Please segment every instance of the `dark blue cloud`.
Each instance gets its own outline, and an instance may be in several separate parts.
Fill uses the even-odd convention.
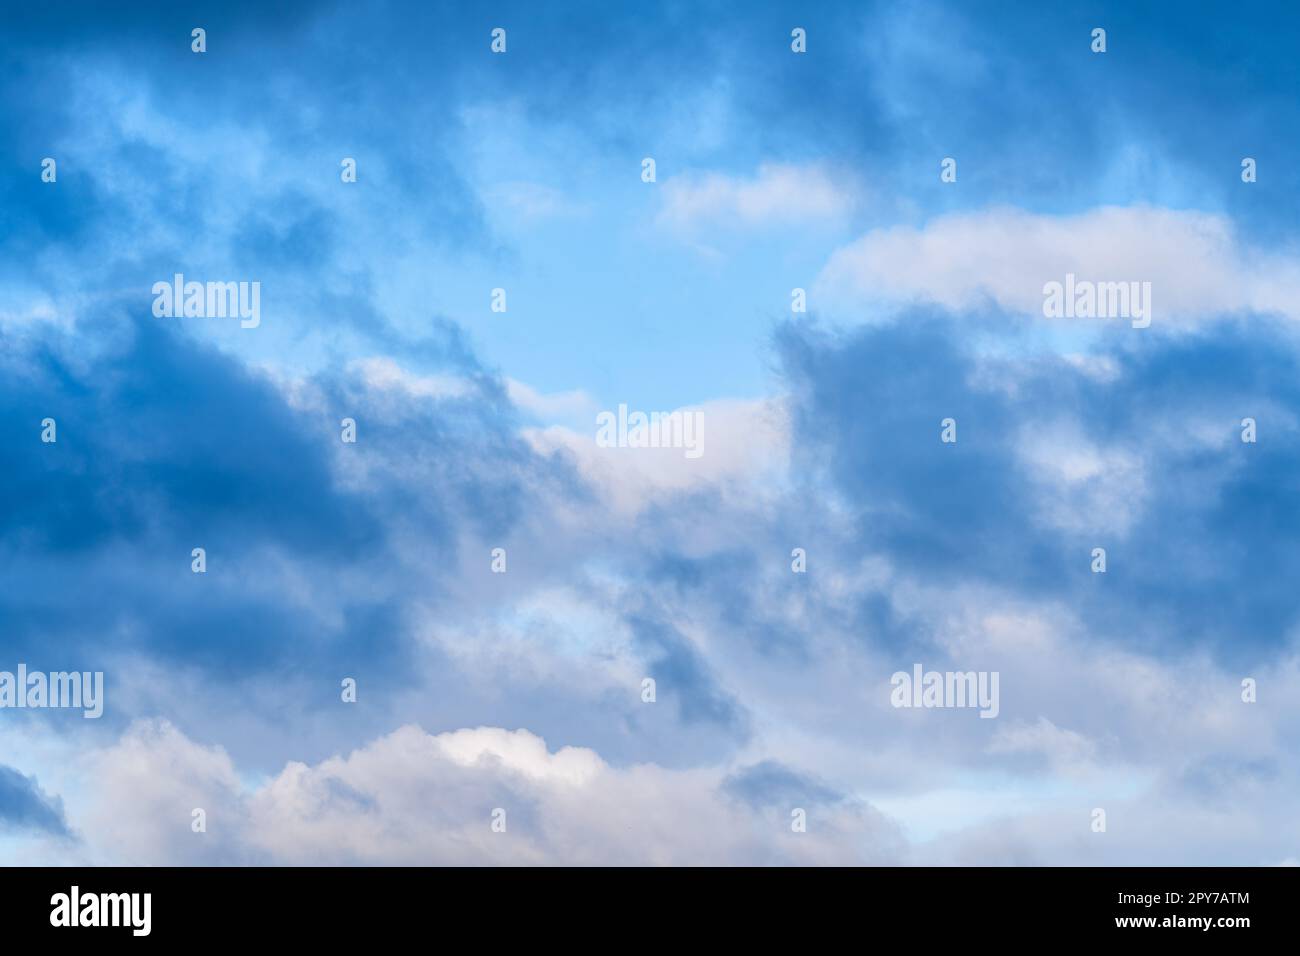
[[[734,772],[724,781],[723,788],[725,792],[753,807],[761,809],[776,807],[785,812],[794,807],[824,806],[836,804],[844,800],[845,796],[825,784],[775,761],[764,761]]]
[[[34,830],[58,836],[69,836],[70,832],[67,825],[61,800],[45,793],[34,778],[26,776],[11,767],[0,765],[0,829]]]
[[[657,700],[675,708],[685,726],[701,732],[722,731],[728,744],[746,739],[749,732],[749,717],[740,703],[718,685],[709,667],[693,644],[674,624],[672,616],[666,609],[653,606],[649,599],[639,606],[625,609],[624,618],[643,653],[656,684]]]
[[[535,457],[514,433],[513,412],[498,381],[469,362],[457,337],[449,336],[444,366],[481,384],[474,395],[438,402],[383,402],[343,372],[321,374],[309,384],[320,396],[320,407],[292,408],[278,388],[222,354],[175,334],[159,321],[113,321],[82,331],[102,343],[101,355],[73,358],[77,342],[45,343],[9,356],[0,393],[0,442],[9,452],[0,478],[5,654],[38,667],[45,659],[89,669],[108,652],[139,650],[171,661],[201,665],[210,676],[245,674],[290,666],[322,669],[336,686],[339,663],[364,660],[373,671],[398,679],[408,639],[407,602],[387,593],[417,579],[420,599],[433,600],[446,591],[401,556],[393,535],[419,535],[432,555],[454,553],[463,527],[494,534],[510,528],[533,492],[580,488],[565,466]],[[304,576],[337,623],[326,627],[271,587],[289,570]],[[364,487],[343,486],[333,457],[355,451],[371,464]],[[360,568],[385,584],[353,595],[341,582]],[[358,421],[359,444],[342,445],[339,422],[347,416]],[[41,443],[41,422],[46,416],[57,420],[58,442]],[[191,549],[206,548],[208,573],[191,573]]]
[[[1034,599],[1057,599],[1074,608],[1094,633],[1135,649],[1168,652],[1202,644],[1234,662],[1254,661],[1285,645],[1300,616],[1300,597],[1288,583],[1300,569],[1291,541],[1300,530],[1300,435],[1284,410],[1300,403],[1300,368],[1291,333],[1263,323],[1225,323],[1187,337],[1129,335],[1122,345],[1104,342],[1098,352],[1115,362],[1116,377],[1101,379],[1056,356],[1028,353],[1002,364],[976,351],[978,321],[916,313],[892,325],[832,335],[790,325],[779,334],[792,389],[798,463],[811,471],[822,470],[854,508],[853,534],[863,553],[880,552],[928,584],[955,586],[972,581]],[[1062,531],[1043,519],[1036,504],[1043,489],[1024,463],[1017,445],[1057,422],[1076,422],[1088,443],[1131,450],[1145,461],[1142,486],[1106,488],[1107,493],[1135,500],[1133,527],[1108,527],[1087,513],[1073,516],[1095,526],[1087,532]],[[1184,427],[1210,420],[1223,444],[1210,447],[1182,437]],[[1240,442],[1241,419],[1257,416],[1264,437],[1255,445]],[[1089,555],[1097,545],[1108,549],[1108,573],[1093,575]],[[958,443],[940,442],[940,421],[948,416],[958,420]]]

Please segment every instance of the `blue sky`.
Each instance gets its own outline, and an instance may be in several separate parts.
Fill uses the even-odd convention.
[[[1286,5],[1050,4],[440,4],[217,4],[6,7],[0,121],[0,669],[104,671],[105,713],[0,708],[0,861],[80,863],[487,863],[1276,864],[1300,861],[1294,803],[1300,723],[1295,540],[1300,512],[1300,274],[1295,12]],[[1153,321],[1044,318],[1043,286],[1069,274],[1101,282],[1150,282]],[[892,707],[891,674],[927,669],[1000,674],[1000,712]],[[154,315],[153,283],[188,280],[260,283],[260,322]],[[597,414],[619,408],[701,415],[704,454],[598,444]]]

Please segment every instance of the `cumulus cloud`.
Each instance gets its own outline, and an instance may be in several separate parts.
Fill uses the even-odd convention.
[[[312,765],[294,762],[259,786],[243,788],[222,749],[195,744],[166,722],[142,722],[130,728],[119,743],[98,753],[96,769],[104,786],[87,815],[100,846],[133,863],[232,861],[298,864],[570,864],[887,863],[897,859],[901,840],[893,825],[866,803],[838,795],[791,772],[781,773],[779,789],[767,786],[773,768],[751,777],[742,795],[719,769],[670,771],[648,763],[613,769],[592,750],[569,746],[551,752],[542,739],[525,730],[480,727],[432,735],[413,725],[402,727],[353,752]],[[208,808],[208,832],[191,832],[191,808]],[[806,810],[807,832],[792,830],[793,809]],[[504,810],[505,832],[492,830],[497,809]]]

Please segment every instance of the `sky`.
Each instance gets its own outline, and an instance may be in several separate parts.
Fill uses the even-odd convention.
[[[1151,3],[566,3],[5,4],[0,61],[0,863],[74,865],[1295,865],[1300,862],[1300,551],[1300,109],[1295,6]],[[5,673],[102,673],[102,709],[5,704]],[[257,284],[256,316],[189,314],[158,303],[178,273],[184,282]],[[1050,315],[1048,287],[1076,282],[1129,285],[1146,315]],[[995,700],[923,699],[898,687],[914,674],[973,675]],[[635,414],[677,414],[663,447],[640,447]]]

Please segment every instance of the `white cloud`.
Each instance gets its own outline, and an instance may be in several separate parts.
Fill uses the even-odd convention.
[[[644,448],[598,447],[594,414],[588,433],[561,426],[526,430],[524,434],[536,452],[546,455],[560,450],[571,454],[581,474],[592,484],[615,511],[628,516],[673,494],[741,482],[752,496],[754,488],[781,475],[787,460],[789,433],[783,403],[773,400],[716,400],[692,408],[702,414],[702,456],[688,459],[681,448]]]
[[[660,223],[680,230],[705,225],[749,227],[778,223],[841,220],[849,214],[856,200],[856,194],[821,167],[765,164],[750,178],[734,177],[718,173],[686,174],[669,179],[661,186],[664,204],[659,216]]]
[[[314,766],[293,762],[265,784],[242,791],[225,752],[196,744],[164,721],[134,724],[118,744],[101,752],[96,763],[102,784],[92,809],[94,839],[111,844],[115,858],[138,864],[225,859],[294,864],[651,864],[892,862],[900,844],[892,825],[863,802],[826,803],[809,793],[807,833],[792,833],[789,806],[742,800],[728,792],[722,770],[669,770],[650,764],[614,769],[590,749],[567,747],[551,753],[543,740],[527,731],[482,727],[432,735],[413,725],[404,726],[345,756],[332,757]],[[192,806],[210,807],[208,832],[193,834],[188,823]],[[490,824],[496,807],[506,810],[506,832],[494,832]]]
[[[1155,323],[1197,320],[1225,313],[1260,312],[1300,318],[1300,258],[1290,252],[1265,252],[1244,247],[1227,218],[1200,212],[1136,206],[1100,208],[1070,216],[1041,215],[1010,208],[941,216],[922,227],[902,226],[876,229],[833,255],[814,287],[819,299],[838,308],[865,299],[875,304],[935,303],[953,311],[990,303],[1008,311],[1042,318],[1043,284],[1064,279],[1068,272],[1092,281],[1150,281]]]
[[[428,375],[418,375],[404,368],[393,358],[384,355],[355,360],[349,364],[349,369],[358,373],[369,388],[383,392],[400,391],[411,397],[426,398],[456,398],[474,394],[475,389],[472,383],[462,376],[440,374]]]
[[[571,200],[561,191],[545,184],[522,181],[507,181],[488,187],[484,192],[491,208],[499,208],[509,214],[501,218],[506,221],[523,219],[528,221],[584,215],[590,210],[582,203]]]
[[[987,749],[991,754],[1035,754],[1043,756],[1055,768],[1066,770],[1090,764],[1096,752],[1095,744],[1086,737],[1076,732],[1058,727],[1045,717],[1040,716],[1035,722],[1017,721],[998,729]]]
[[[1149,494],[1146,464],[1139,449],[1099,445],[1089,440],[1077,424],[1069,421],[1040,421],[1024,425],[1018,433],[1014,450],[1021,466],[1033,481],[1037,492],[1035,510],[1038,520],[1049,526],[1073,533],[1094,532],[1103,536],[1124,537],[1140,514]]]
[[[551,393],[543,393],[522,381],[506,378],[507,396],[520,409],[544,421],[570,420],[595,416],[597,408],[595,400],[582,389]]]
[[[84,813],[75,815],[75,824],[97,852],[113,862],[148,863],[180,860],[215,863],[229,858],[229,843],[223,836],[240,823],[240,780],[233,763],[222,747],[198,747],[167,721],[139,721],[113,746],[94,752],[86,762],[95,783]],[[193,810],[203,809],[209,832],[197,833],[192,830]]]

